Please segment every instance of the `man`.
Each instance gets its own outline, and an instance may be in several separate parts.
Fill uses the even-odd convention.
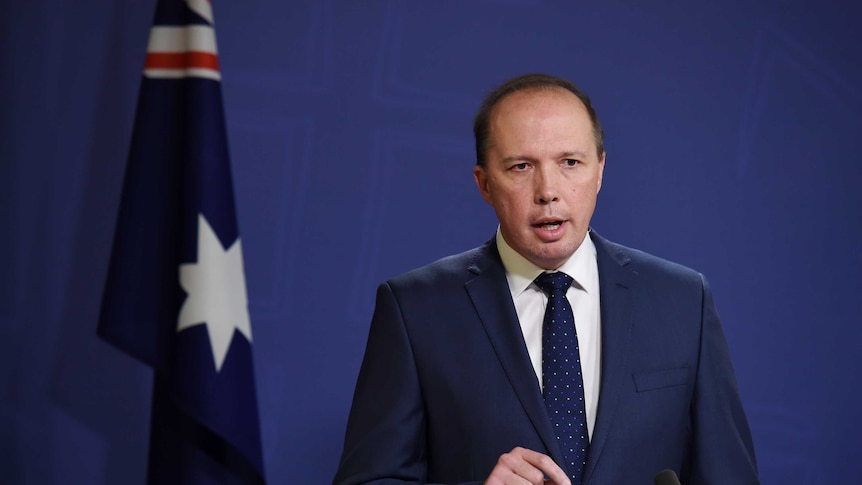
[[[608,484],[649,483],[658,470],[673,469],[685,484],[758,484],[753,447],[723,334],[706,281],[695,271],[607,241],[588,228],[602,182],[605,155],[601,125],[588,97],[567,80],[540,74],[514,78],[487,96],[475,120],[477,163],[473,175],[483,197],[494,209],[500,222],[496,236],[483,246],[395,278],[381,285],[347,428],[344,451],[334,483],[341,485],[365,483]]]

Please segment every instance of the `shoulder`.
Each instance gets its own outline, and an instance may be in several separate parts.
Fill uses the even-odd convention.
[[[703,275],[696,270],[683,265],[654,255],[646,252],[607,240],[595,232],[591,232],[591,236],[596,248],[599,265],[618,265],[635,274],[642,280],[703,286],[705,282]]]
[[[385,294],[401,308],[402,315],[409,314],[415,318],[417,312],[429,315],[434,314],[455,314],[466,315],[470,313],[470,301],[468,287],[478,280],[483,280],[497,291],[507,290],[505,274],[494,243],[491,242],[480,247],[446,257],[388,280],[378,288],[378,298]]]
[[[490,265],[499,264],[499,256],[497,252],[495,243],[491,240],[482,246],[442,258],[429,264],[389,279],[386,283],[393,288],[403,288],[445,285],[447,283],[462,285],[480,273]]]

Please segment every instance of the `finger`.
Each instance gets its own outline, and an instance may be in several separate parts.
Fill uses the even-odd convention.
[[[540,470],[548,477],[553,484],[562,485],[571,485],[570,480],[566,473],[547,455],[531,450],[522,448],[521,456],[527,463]]]
[[[516,448],[511,451],[500,456],[497,463],[486,480],[484,485],[543,485],[545,476],[544,472],[532,465],[524,459],[524,454],[530,450],[520,448]]]
[[[516,449],[501,456],[498,461],[498,466],[494,468],[510,476],[504,482],[508,484],[513,484],[517,483],[542,484],[545,476],[543,471],[526,461],[520,450]]]
[[[518,475],[512,470],[507,467],[502,465],[497,465],[492,471],[486,480],[483,485],[535,485],[542,482],[532,482]]]

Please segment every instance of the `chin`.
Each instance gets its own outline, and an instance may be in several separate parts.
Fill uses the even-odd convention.
[[[566,260],[568,256],[553,254],[545,254],[538,255],[533,255],[533,257],[528,259],[535,264],[545,270],[553,270],[559,268]]]
[[[557,269],[572,255],[577,247],[570,245],[566,245],[566,247],[555,248],[551,251],[545,251],[534,253],[536,264],[544,269]]]

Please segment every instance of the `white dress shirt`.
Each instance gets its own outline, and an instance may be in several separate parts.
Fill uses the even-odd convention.
[[[601,369],[601,335],[599,281],[595,247],[588,233],[576,251],[558,270],[572,277],[574,281],[566,294],[573,311],[578,342],[585,398],[588,433],[592,437],[596,416],[600,385]],[[496,236],[497,245],[506,273],[508,283],[530,358],[540,386],[542,382],[542,327],[548,296],[532,282],[543,270],[526,259],[507,244],[498,228]]]

